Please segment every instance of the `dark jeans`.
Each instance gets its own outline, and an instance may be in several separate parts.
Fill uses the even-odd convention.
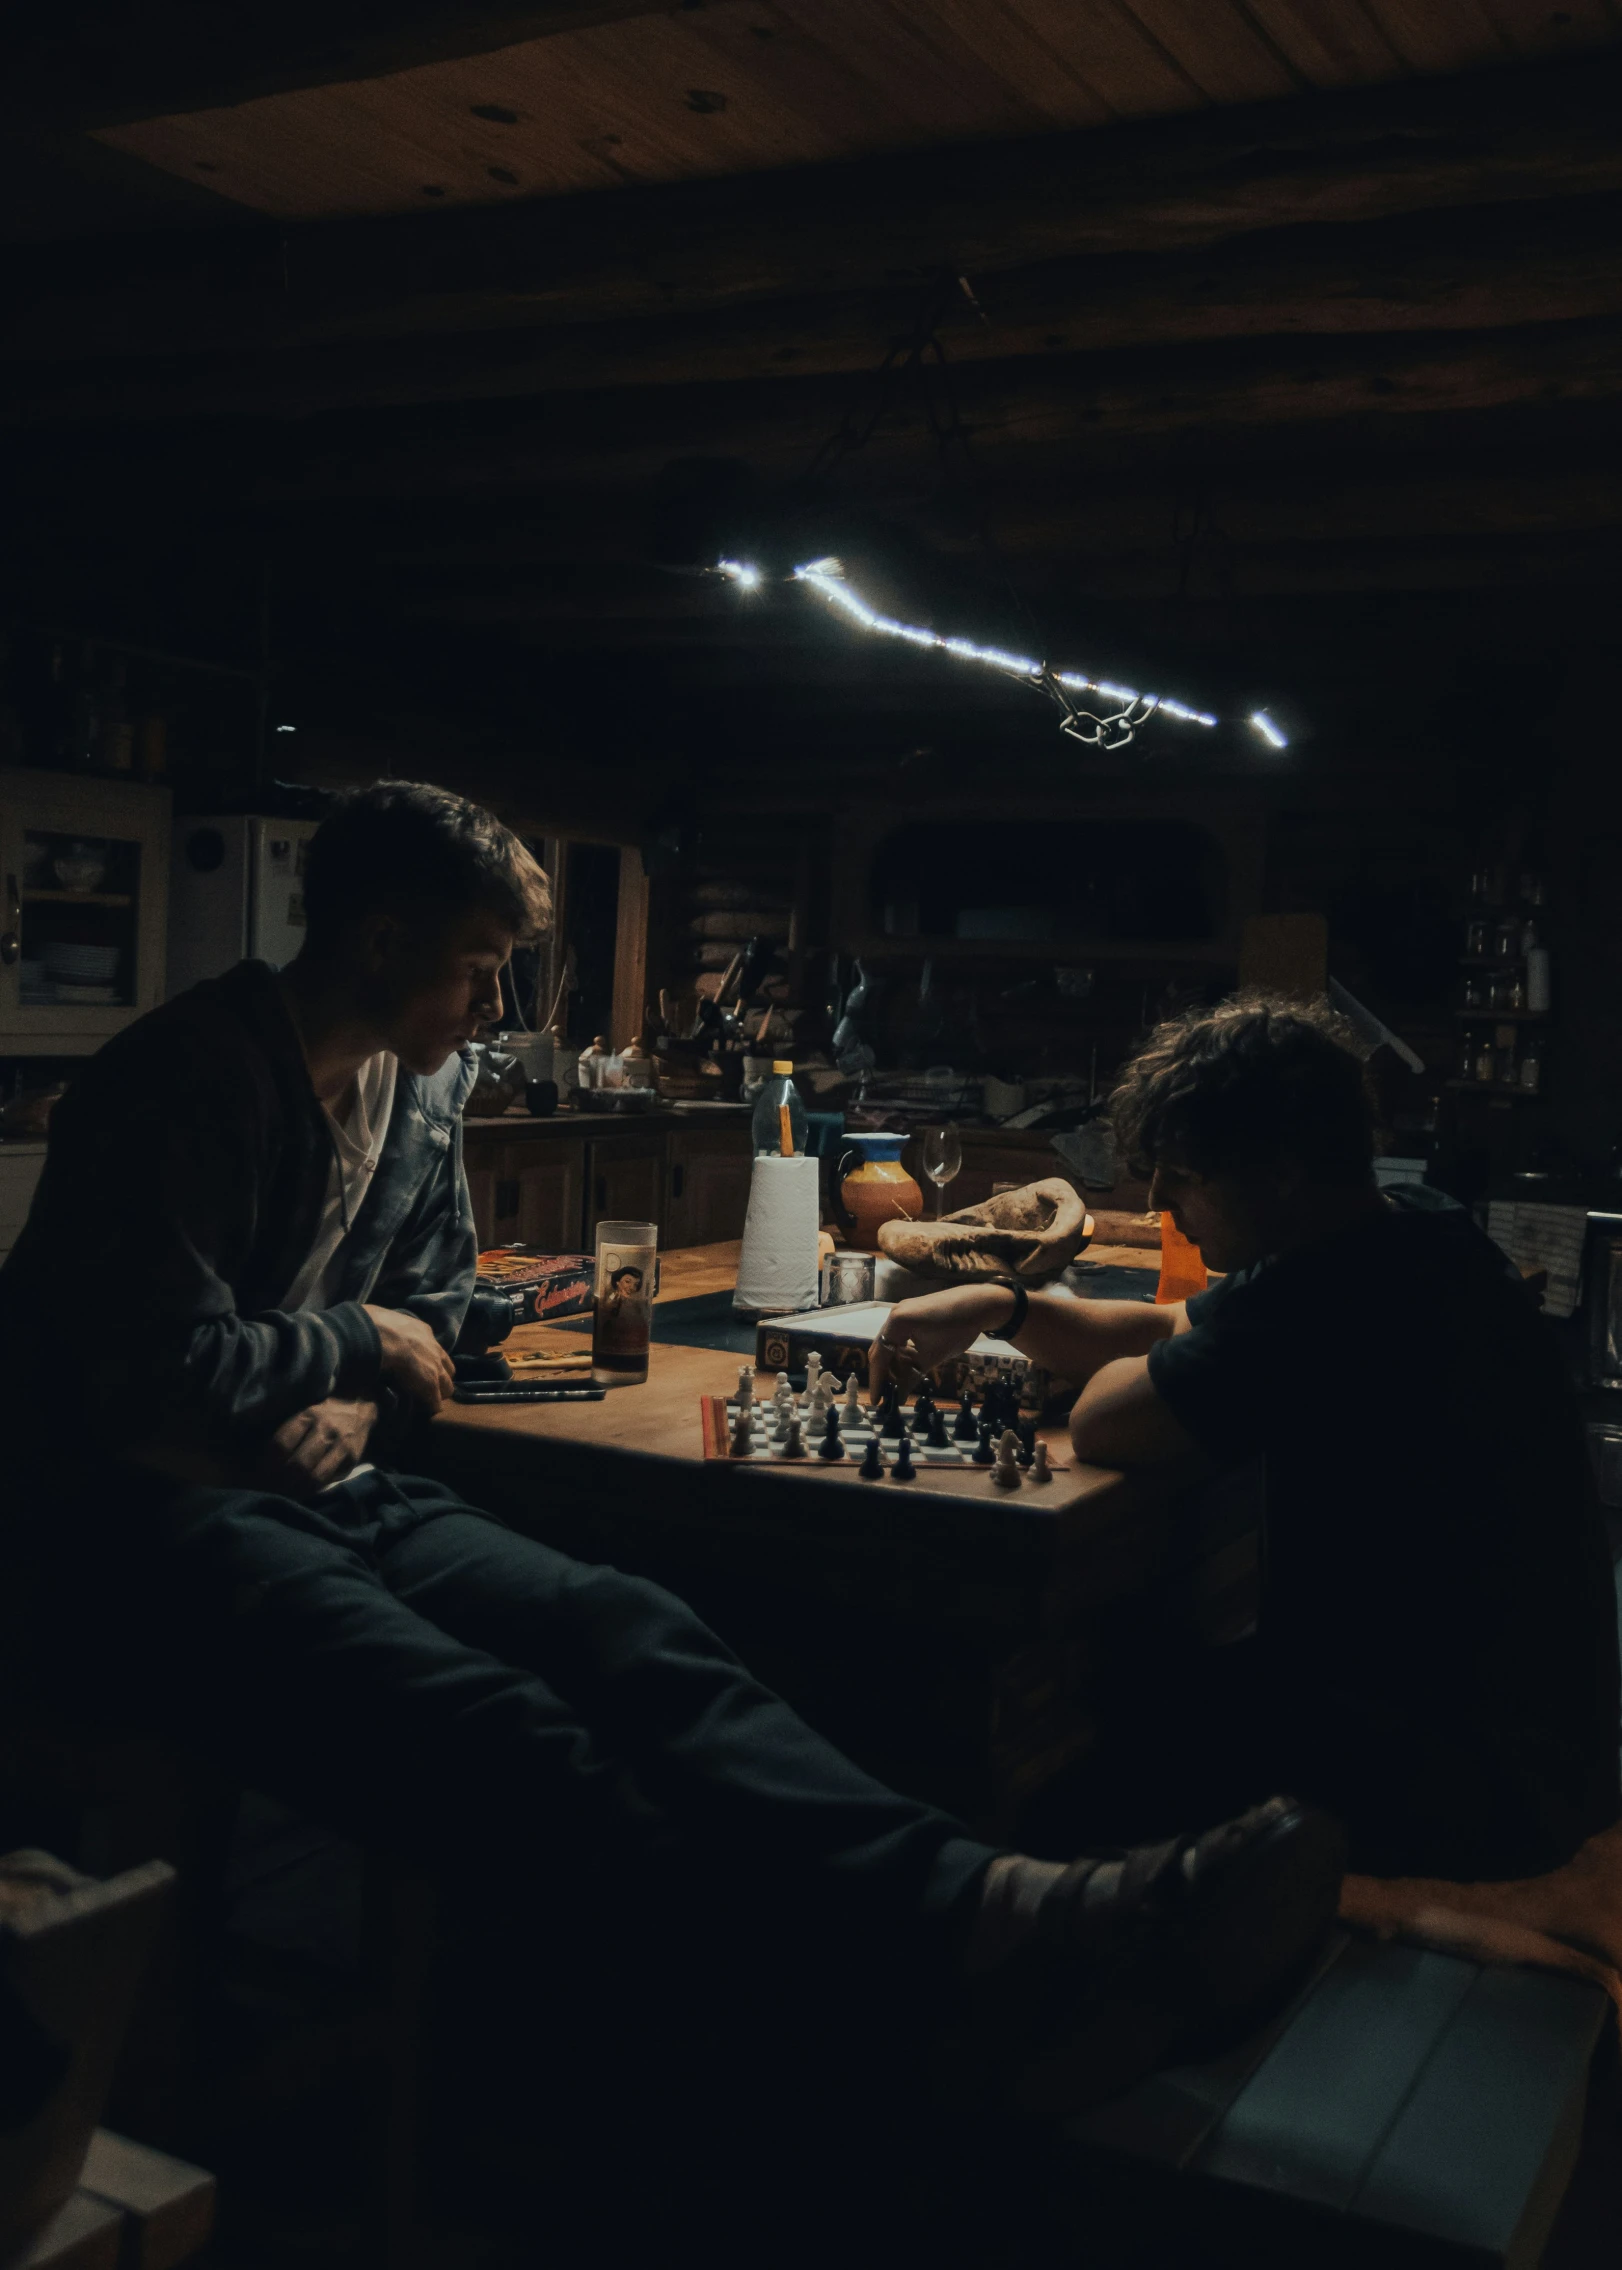
[[[340,1830],[428,1856],[478,1855],[505,1868],[588,1873],[654,1861],[711,1870],[736,1898],[811,1907],[860,1931],[943,1936],[993,1854],[945,1816],[872,1781],[762,1686],[684,1604],[654,1583],[569,1558],[510,1530],[436,1482],[375,1469],[306,1507],[270,1494],[166,1485],[131,1468],[105,1468],[35,1485],[11,1557],[14,1637],[74,1695],[99,1686],[98,1706],[204,1743],[239,1775]]]
[[[939,2259],[956,2259],[954,2183],[975,2158],[951,2150],[924,2086],[937,2027],[952,2008],[949,1957],[992,1852],[944,1815],[881,1787],[765,1690],[684,1604],[651,1582],[566,1557],[510,1530],[432,1481],[378,1471],[306,1507],[267,1494],[164,1486],[131,1469],[42,1477],[8,1507],[0,1616],[9,1683],[53,1674],[59,1697],[206,1745],[237,1775],[345,1834],[382,1842],[437,1864],[449,1887],[440,2016],[451,2046],[433,2062],[449,2097],[435,2130],[481,2167],[492,2151],[520,2186],[544,2135],[568,2172],[548,2194],[548,2246],[563,2261],[634,2257],[642,2223],[702,2212],[708,2229],[765,2219],[764,2258],[826,2260],[811,2232],[932,2229]]]

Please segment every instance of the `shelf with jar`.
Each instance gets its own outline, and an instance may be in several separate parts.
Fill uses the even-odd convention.
[[[1473,875],[1461,942],[1459,996],[1453,1012],[1462,1029],[1457,1074],[1445,1084],[1456,1092],[1473,1092],[1503,1100],[1533,1100],[1543,1093],[1553,1000],[1545,886],[1540,867],[1525,859],[1513,870],[1484,864]]]

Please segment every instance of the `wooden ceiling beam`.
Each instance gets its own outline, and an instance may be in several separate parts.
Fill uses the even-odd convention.
[[[233,104],[303,88],[367,79],[421,65],[486,53],[539,37],[663,11],[670,0],[531,0],[530,6],[459,0],[225,0],[49,0],[49,5],[7,14],[5,73],[0,80],[0,118],[93,128]]]
[[[1622,196],[1409,218],[1354,229],[1289,231],[1187,254],[1071,260],[1004,272],[981,285],[982,320],[960,298],[947,307],[939,332],[952,362],[967,365],[1258,337],[1327,337],[1495,328],[1622,313]],[[567,325],[193,356],[0,363],[0,424],[255,414],[301,417],[337,409],[524,398],[583,389],[781,381],[872,369],[911,333],[918,296],[893,291],[605,325]]]
[[[78,247],[33,249],[15,259],[8,292],[8,352],[49,357],[252,348],[463,326],[494,328],[671,316],[837,292],[904,296],[965,274],[978,292],[989,277],[1047,262],[1128,254],[1187,252],[1257,232],[1316,225],[1352,226],[1404,214],[1622,192],[1622,58],[1586,62],[1403,84],[1167,120],[774,172],[382,220],[318,222]]]
[[[1417,417],[1526,408],[1545,418],[1622,400],[1622,318],[1603,318],[1504,331],[1395,338],[1226,343],[1164,352],[997,365],[958,374],[957,404],[979,465],[1016,478],[1039,453],[1059,511],[1067,489],[1122,442],[1186,443],[1334,424],[1352,433]],[[182,487],[237,479],[238,493],[268,503],[346,496],[497,497],[565,482],[647,493],[674,460],[742,460],[766,486],[796,482],[849,408],[849,389],[821,380],[557,397],[541,412],[497,416],[485,408],[359,414],[279,428],[244,422],[225,438],[212,429],[188,477],[189,435],[180,428],[159,460]],[[853,493],[939,477],[939,450],[917,406],[878,428],[854,461]],[[25,482],[38,452],[38,430],[14,444]],[[113,433],[105,457],[116,465],[120,437]],[[605,512],[628,509],[605,495]]]

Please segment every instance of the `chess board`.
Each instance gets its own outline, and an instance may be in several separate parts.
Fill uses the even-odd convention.
[[[863,1404],[853,1423],[841,1409],[840,1439],[844,1454],[841,1460],[824,1459],[821,1449],[826,1418],[813,1423],[805,1417],[805,1397],[796,1397],[793,1410],[800,1416],[804,1456],[787,1462],[797,1466],[861,1466],[875,1440],[886,1471],[896,1466],[900,1438],[885,1436],[875,1423],[878,1415]],[[978,1441],[950,1440],[945,1447],[931,1447],[910,1411],[904,1414],[914,1471],[967,1468],[990,1476],[993,1461],[980,1462],[975,1456]],[[784,1441],[779,1439],[777,1413],[771,1400],[751,1403],[751,1458],[781,1462],[786,1454]],[[732,1445],[739,1407],[736,1400],[713,1397],[706,1456],[737,1457]],[[946,1431],[950,1437],[958,1414],[943,1409]],[[1060,1471],[1061,1461],[1051,1458],[1049,1472]]]

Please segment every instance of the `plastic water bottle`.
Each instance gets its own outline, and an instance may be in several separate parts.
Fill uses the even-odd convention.
[[[773,1060],[770,1075],[754,1105],[752,1120],[752,1139],[755,1155],[804,1155],[807,1135],[806,1111],[792,1078],[793,1066],[790,1060]]]

